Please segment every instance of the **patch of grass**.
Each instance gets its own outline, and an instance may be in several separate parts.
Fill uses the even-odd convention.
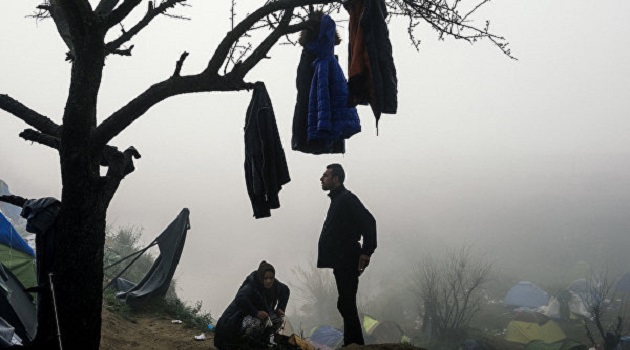
[[[187,303],[182,301],[178,298],[172,298],[170,299],[162,299],[156,300],[150,303],[155,309],[155,311],[160,311],[174,319],[182,320],[185,325],[194,328],[198,328],[207,331],[208,324],[212,322],[211,313],[202,311],[202,301],[197,301],[193,307]]]
[[[109,289],[104,292],[103,298],[104,306],[113,313],[127,319],[134,317],[141,317],[146,314],[158,315],[179,320],[187,327],[199,329],[203,331],[207,331],[207,326],[212,322],[211,313],[202,311],[202,301],[197,301],[193,307],[177,298],[156,299],[148,302],[144,306],[133,308],[116,298],[116,292]]]
[[[109,288],[103,292],[103,301],[104,307],[113,313],[121,316],[124,318],[128,318],[132,315],[133,311],[127,304],[120,301],[115,297],[117,292],[110,288]]]

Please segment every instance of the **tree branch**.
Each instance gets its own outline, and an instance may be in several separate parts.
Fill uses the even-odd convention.
[[[18,135],[27,141],[35,142],[49,147],[55,149],[59,151],[61,146],[61,138],[49,135],[36,131],[32,129],[27,129],[23,131]]]
[[[148,25],[156,16],[163,14],[166,10],[186,1],[187,0],[166,0],[157,7],[153,7],[153,2],[149,2],[147,13],[145,15],[137,24],[127,31],[123,31],[123,34],[118,38],[109,43],[106,44],[106,48],[111,52],[119,48],[124,43],[128,41],[132,38]],[[108,24],[110,28],[124,19],[124,17],[119,21],[111,25],[108,21]],[[136,0],[126,0],[125,2],[138,1]],[[119,8],[125,4],[123,3]]]
[[[128,16],[130,12],[142,2],[142,0],[123,0],[123,3],[115,9],[110,12],[106,17],[105,22],[108,29],[118,24]],[[149,6],[151,9],[152,5],[152,1],[150,1]]]
[[[176,62],[176,66],[175,70],[173,74],[174,77],[179,77],[181,72],[182,67],[185,60],[189,54],[188,52],[183,52],[178,61]]]
[[[254,51],[243,63],[234,67],[233,72],[238,76],[243,77],[252,69],[264,58],[266,58],[269,51],[283,35],[288,34],[287,29],[293,16],[294,7],[285,11],[283,16],[278,26]]]
[[[287,10],[292,8],[314,4],[329,4],[338,0],[280,0],[269,2],[250,14],[228,33],[217,47],[205,70],[209,74],[217,74],[227,57],[233,44],[251,28],[256,23],[272,13],[283,10]]]
[[[108,166],[108,170],[106,176],[101,178],[104,200],[108,203],[113,197],[123,179],[129,174],[135,170],[133,159],[137,159],[141,158],[140,153],[133,147],[127,148],[124,152],[120,152],[116,147],[109,146],[103,151],[103,155],[101,159],[101,166]]]
[[[60,135],[60,126],[58,125],[48,118],[38,113],[27,107],[18,101],[5,94],[0,94],[0,109],[12,114],[27,123],[27,124],[43,133],[56,136]]]
[[[138,118],[156,104],[170,97],[182,94],[201,92],[224,91],[235,91],[253,88],[253,84],[237,79],[234,75],[218,76],[209,76],[203,72],[199,74],[187,76],[173,76],[161,82],[155,84],[114,113],[102,122],[97,128],[94,134],[94,141],[96,146],[105,145]]]
[[[95,10],[95,13],[99,15],[106,15],[110,13],[116,6],[120,0],[101,0],[97,6]]]
[[[4,195],[0,196],[0,201],[3,202],[17,206],[21,208],[25,203],[25,202],[29,199],[14,195]]]

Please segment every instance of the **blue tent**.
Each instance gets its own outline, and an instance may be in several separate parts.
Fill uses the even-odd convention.
[[[630,292],[630,272],[625,274],[624,274],[621,279],[617,282],[616,286],[616,290],[619,292]]]
[[[35,258],[35,254],[31,247],[27,244],[4,215],[0,211],[0,243],[13,249],[18,250],[31,256]]]
[[[506,295],[504,299],[504,307],[515,308],[521,307],[536,308],[542,306],[548,305],[549,299],[549,294],[533,283],[528,281],[521,281],[511,288]]]
[[[325,346],[330,348],[335,349],[339,347],[343,344],[343,333],[342,331],[331,326],[325,325],[320,326],[312,330],[310,337],[308,339],[311,343],[320,346]]]

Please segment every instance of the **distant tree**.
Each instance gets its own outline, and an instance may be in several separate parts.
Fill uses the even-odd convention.
[[[628,314],[628,295],[618,295],[615,289],[616,285],[615,281],[609,278],[607,271],[602,271],[587,277],[587,287],[585,292],[580,295],[591,317],[592,322],[584,322],[585,331],[593,346],[596,344],[603,344],[605,350],[617,350],[621,340],[621,336],[628,330],[623,328],[626,326]],[[589,327],[589,323],[594,324],[594,331]]]
[[[159,16],[184,17],[167,12],[179,5],[185,5],[187,0],[41,0],[38,17],[52,17],[58,31],[68,48],[67,58],[70,62],[70,81],[61,125],[8,95],[0,94],[0,109],[22,120],[32,128],[19,133],[23,139],[50,147],[58,151],[62,178],[61,208],[55,226],[56,232],[54,272],[57,290],[56,299],[64,349],[98,349],[100,342],[104,243],[107,210],[123,179],[135,170],[134,159],[140,158],[140,152],[131,146],[122,152],[108,143],[154,106],[171,97],[190,93],[246,90],[254,86],[246,77],[280,39],[307,28],[314,4],[325,12],[340,11],[340,1],[326,0],[261,0],[256,8],[238,23],[232,12],[232,27],[215,49],[205,68],[197,74],[180,75],[188,52],[182,53],[170,77],[156,83],[97,123],[97,105],[106,58],[116,55],[131,56],[133,45],[125,46]],[[409,30],[404,35],[408,35],[416,48],[419,43],[414,33],[421,22],[436,30],[440,38],[450,37],[471,42],[488,39],[507,56],[512,57],[504,39],[490,31],[487,20],[479,27],[472,20],[473,14],[490,0],[471,0],[467,9],[461,0],[386,0],[391,16],[406,19]],[[49,314],[50,320],[40,327],[36,343],[47,349],[58,347],[54,316]],[[128,23],[127,17],[144,2],[146,13],[137,23]],[[245,44],[254,30],[266,33],[262,41]],[[0,197],[0,201],[21,205],[24,198]],[[116,35],[113,29],[124,25],[122,32]],[[108,170],[101,176],[101,166]]]
[[[302,315],[309,315],[304,319],[308,323],[312,323],[312,326],[319,324],[337,325],[341,320],[336,308],[337,292],[335,283],[331,274],[324,270],[318,269],[313,266],[306,268],[298,265],[293,271],[295,277],[294,281],[291,285],[292,291],[300,304],[300,311]]]
[[[426,257],[416,264],[411,278],[416,295],[419,314],[423,319],[423,331],[428,340],[435,336],[448,336],[456,333],[466,328],[472,318],[482,307],[485,295],[483,287],[489,279],[492,268],[492,264],[479,254],[472,251],[471,246],[465,246],[457,250],[451,250],[438,258],[431,256]]]

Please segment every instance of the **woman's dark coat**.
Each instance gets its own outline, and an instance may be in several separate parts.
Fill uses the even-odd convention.
[[[289,288],[284,284],[276,279],[268,292],[266,294],[262,282],[258,277],[257,271],[253,271],[245,280],[239,288],[235,298],[223,313],[217,323],[215,333],[215,345],[219,341],[220,344],[229,339],[237,338],[240,334],[240,329],[244,318],[248,315],[253,317],[257,316],[258,311],[264,311],[270,314],[274,312],[278,309],[285,311],[287,306],[290,293]],[[267,294],[270,298],[266,297]]]
[[[309,99],[308,126],[307,130],[308,140],[313,140],[317,139],[328,140],[346,139],[361,131],[361,128],[356,108],[347,106],[348,92],[347,83],[342,70],[337,60],[334,56],[334,48],[336,29],[335,22],[327,15],[323,15],[318,38],[305,46],[316,58],[313,63],[314,67],[314,76],[312,81]]]

